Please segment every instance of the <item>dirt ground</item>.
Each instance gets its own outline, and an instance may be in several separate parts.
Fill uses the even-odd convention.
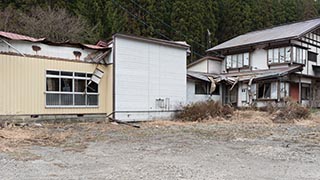
[[[40,127],[15,127],[0,129],[0,179],[110,179],[219,179],[223,180],[227,179],[289,179],[320,179],[320,117],[319,113],[314,113],[312,118],[288,124],[275,124],[270,119],[269,114],[263,112],[247,111],[237,111],[230,120],[217,119],[200,122],[182,122],[162,121],[139,123],[140,129],[106,122],[94,123],[60,124],[45,124]]]

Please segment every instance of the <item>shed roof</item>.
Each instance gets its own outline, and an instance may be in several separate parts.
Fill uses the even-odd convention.
[[[84,44],[80,43],[64,42],[56,42],[50,41],[45,38],[39,38],[39,39],[24,35],[8,32],[0,31],[0,37],[1,37],[12,40],[20,41],[37,42],[51,45],[62,46],[75,46],[83,48],[93,49],[98,50],[107,49],[111,49],[109,48],[104,46],[98,45]]]
[[[273,27],[267,29],[250,32],[236,37],[223,43],[213,47],[213,48],[206,50],[209,51],[215,51],[225,49],[242,46],[250,45],[254,44],[265,43],[274,41],[278,41],[298,38],[307,33],[313,30],[319,26],[320,24],[320,18],[316,18],[318,19],[313,19],[311,20],[293,23],[279,26]]]
[[[210,82],[210,80],[209,80],[207,75],[206,74],[206,73],[197,72],[191,71],[187,71],[187,77],[189,77],[197,79],[204,81]]]
[[[190,45],[183,41],[173,41],[160,39],[154,38],[149,38],[133,35],[131,35],[118,33],[116,35],[115,33],[113,37],[121,37],[131,39],[142,41],[156,43],[156,44],[160,44],[170,46],[176,47],[180,48],[189,49]]]
[[[41,38],[37,39],[32,37],[27,36],[14,33],[8,32],[0,31],[0,36],[8,39],[15,40],[27,41],[34,42],[38,42],[46,40],[44,39],[46,38]]]

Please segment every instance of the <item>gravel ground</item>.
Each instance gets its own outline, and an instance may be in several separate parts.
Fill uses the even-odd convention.
[[[109,123],[96,124],[86,128],[86,124],[76,125],[72,131],[73,135],[64,141],[53,145],[48,145],[36,143],[22,146],[9,151],[0,152],[0,179],[115,179],[219,179],[223,180],[234,179],[289,179],[320,179],[320,124],[307,125],[303,124],[240,123],[218,122],[186,123],[164,122],[152,122],[150,123],[141,123],[139,129],[123,125],[116,125]],[[58,127],[49,127],[56,130]],[[72,128],[69,124],[68,129]]]

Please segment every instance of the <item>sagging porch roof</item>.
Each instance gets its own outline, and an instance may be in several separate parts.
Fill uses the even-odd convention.
[[[189,71],[187,73],[188,78],[192,78],[208,82],[211,82],[209,78],[210,77],[217,80],[217,82],[224,81],[231,83],[244,81],[249,81],[251,78],[254,81],[273,78],[280,77],[287,75],[291,73],[297,72],[302,70],[302,65],[293,65],[289,67],[276,68],[272,69],[261,70],[247,71],[243,72],[225,73],[217,74],[205,73]]]

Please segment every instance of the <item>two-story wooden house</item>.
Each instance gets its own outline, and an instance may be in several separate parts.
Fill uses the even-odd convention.
[[[207,50],[208,54],[213,55],[220,58],[205,57],[189,65],[188,66],[188,101],[192,102],[209,98],[220,101],[226,104],[232,104],[240,107],[252,105],[262,106],[269,102],[282,102],[288,97],[302,104],[316,107],[320,106],[320,59],[318,55],[320,48],[320,18],[306,21],[293,23],[247,33],[234,38]]]

